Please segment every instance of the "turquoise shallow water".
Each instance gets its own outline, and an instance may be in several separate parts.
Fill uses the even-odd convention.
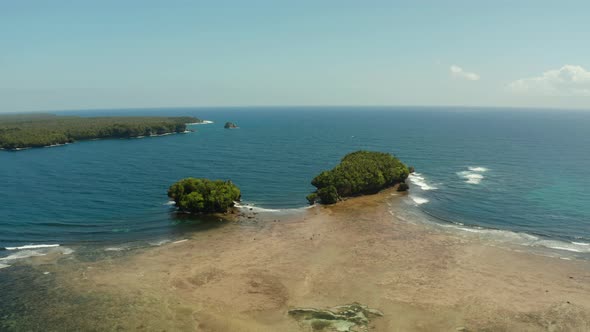
[[[231,179],[242,188],[244,202],[268,209],[300,208],[306,205],[305,195],[313,189],[309,183],[312,177],[322,170],[333,167],[344,154],[360,149],[379,150],[393,153],[417,170],[411,181],[411,194],[406,203],[408,210],[417,212],[413,216],[482,231],[490,229],[529,234],[546,245],[581,253],[590,252],[590,162],[590,112],[497,109],[409,108],[309,108],[255,108],[114,110],[67,112],[82,115],[193,115],[215,123],[191,126],[196,132],[155,138],[89,141],[57,147],[0,153],[0,248],[46,244],[79,245],[98,243],[106,245],[140,241],[159,241],[180,236],[188,227],[177,224],[166,196],[166,188],[176,180],[187,176]],[[234,130],[223,130],[224,121],[235,121],[241,128]],[[15,250],[0,250],[0,256],[14,255]]]

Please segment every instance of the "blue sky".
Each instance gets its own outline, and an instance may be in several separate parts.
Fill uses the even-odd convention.
[[[16,1],[0,0],[0,112],[98,108],[263,105],[457,105],[580,108],[590,109],[590,30],[588,1],[308,1],[108,1]]]

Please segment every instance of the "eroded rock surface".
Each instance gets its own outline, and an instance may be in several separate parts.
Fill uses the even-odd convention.
[[[371,319],[383,316],[383,313],[378,310],[369,308],[370,307],[355,302],[355,303],[333,307],[326,309],[304,308],[296,308],[292,309],[287,312],[301,323],[311,326],[312,330],[317,331],[321,330],[345,332],[350,331],[366,331]]]

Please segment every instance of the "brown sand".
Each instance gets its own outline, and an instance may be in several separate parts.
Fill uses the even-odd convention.
[[[112,306],[126,306],[92,325],[99,329],[162,331],[299,331],[309,329],[287,315],[287,310],[294,307],[331,307],[356,301],[382,311],[385,316],[371,321],[370,328],[376,331],[494,331],[590,331],[590,265],[584,261],[568,261],[487,245],[478,239],[441,232],[428,227],[395,220],[389,213],[388,202],[396,209],[399,202],[390,191],[376,195],[352,199],[330,207],[317,207],[289,220],[273,220],[245,221],[195,234],[187,241],[146,250],[128,257],[92,263],[79,264],[68,273],[61,273],[59,283],[84,296],[108,296],[119,299]]]

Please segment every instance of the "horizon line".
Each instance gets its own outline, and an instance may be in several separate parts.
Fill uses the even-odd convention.
[[[182,109],[233,109],[242,108],[246,109],[259,108],[281,108],[285,109],[290,108],[350,108],[358,107],[367,108],[416,108],[447,109],[451,108],[464,109],[480,109],[487,110],[502,109],[521,110],[566,111],[590,111],[590,108],[582,108],[572,107],[568,108],[556,107],[515,106],[488,106],[466,105],[368,105],[364,104],[354,105],[339,105],[336,104],[332,105],[228,105],[206,106],[154,106],[110,107],[84,108],[53,109],[25,111],[6,111],[0,112],[0,115],[5,114],[30,114],[41,113],[64,112],[80,112],[103,111],[112,111],[116,110],[123,111],[146,110],[171,109],[181,110]]]

